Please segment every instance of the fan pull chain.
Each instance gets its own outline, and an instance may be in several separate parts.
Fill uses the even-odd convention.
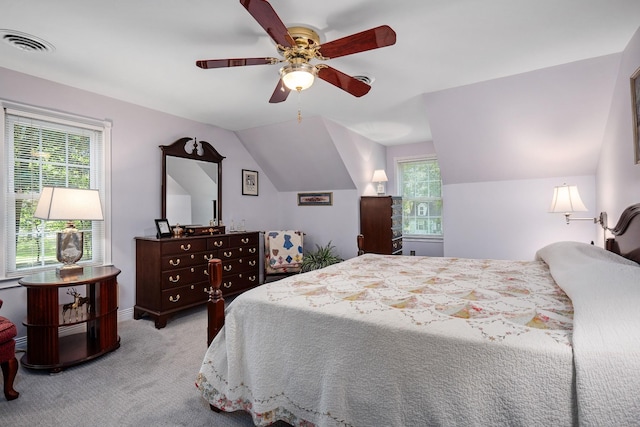
[[[297,119],[298,123],[301,123],[302,119],[301,110],[301,88],[299,87],[297,88],[298,98],[298,106]]]

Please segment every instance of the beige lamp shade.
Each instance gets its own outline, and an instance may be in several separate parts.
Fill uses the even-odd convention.
[[[375,170],[373,176],[372,181],[378,183],[377,189],[377,193],[380,197],[381,196],[385,194],[385,190],[383,182],[387,182],[389,180],[388,179],[384,170],[380,169],[381,170]]]
[[[83,232],[75,228],[73,220],[85,220],[98,221],[104,219],[98,190],[57,187],[43,187],[34,217],[46,220],[58,220],[67,221],[66,228],[57,233],[56,257],[63,265],[55,270],[61,276],[79,274],[83,271],[83,267],[76,264],[83,256]]]
[[[91,189],[81,189],[58,187],[43,187],[40,198],[35,212],[33,217],[46,220],[104,220],[100,199],[99,191]]]
[[[383,182],[387,182],[388,180],[387,176],[384,170],[380,169],[381,170],[375,170],[373,175],[372,182],[379,182],[377,183]]]
[[[554,189],[553,197],[549,212],[556,213],[587,212],[588,210],[583,203],[579,194],[577,186],[564,184],[566,185],[556,186]]]

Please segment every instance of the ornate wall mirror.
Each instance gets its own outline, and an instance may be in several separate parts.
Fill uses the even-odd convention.
[[[162,160],[162,218],[166,218],[172,225],[178,224],[195,229],[199,227],[210,228],[210,221],[217,221],[221,219],[222,209],[222,187],[221,183],[222,173],[222,161],[225,157],[219,154],[209,143],[192,138],[184,137],[169,145],[160,147],[163,153]]]

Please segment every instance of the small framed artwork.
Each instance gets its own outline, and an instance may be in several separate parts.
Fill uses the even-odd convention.
[[[171,237],[172,233],[172,232],[171,228],[167,219],[155,219],[155,221],[157,232],[157,238],[166,237]]]
[[[298,193],[298,206],[332,206],[332,192],[323,192],[321,193]]]
[[[256,171],[242,169],[242,195],[258,196],[258,172]]]
[[[634,147],[635,157],[635,164],[640,164],[640,68],[638,68],[631,77],[631,96],[632,100],[633,122]]]

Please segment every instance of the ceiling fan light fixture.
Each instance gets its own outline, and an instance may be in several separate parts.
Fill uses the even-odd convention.
[[[291,90],[300,91],[311,87],[314,81],[316,73],[316,67],[307,63],[301,63],[299,64],[289,64],[281,68],[280,71],[281,78],[285,86]]]

